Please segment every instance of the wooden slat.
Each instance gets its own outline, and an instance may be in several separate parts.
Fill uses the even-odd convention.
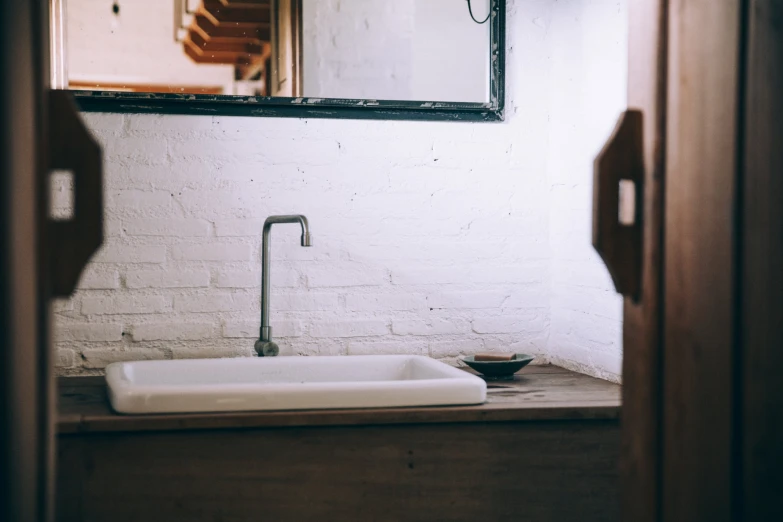
[[[61,466],[58,494],[59,520],[100,521],[192,522],[222,520],[329,521],[480,521],[521,520],[533,522],[568,521],[618,521],[617,505],[619,432],[616,420],[525,423],[462,424],[305,428],[101,434],[60,437]]]
[[[740,280],[742,310],[741,321],[742,358],[740,364],[743,383],[743,414],[740,420],[744,477],[741,519],[745,522],[763,522],[783,519],[783,380],[780,375],[783,362],[783,2],[776,0],[749,0],[748,5],[747,53],[745,89],[741,227],[742,241],[742,269]]]
[[[272,0],[220,0],[221,3],[226,6],[237,7],[252,7],[267,8],[271,8],[271,4]]]
[[[667,522],[694,521],[727,522],[732,519],[732,425],[734,418],[734,304],[738,296],[734,293],[735,255],[735,207],[736,201],[738,85],[741,14],[741,0],[671,0],[669,14],[669,63],[667,117],[665,212],[665,236],[664,397],[663,517]]]
[[[406,423],[456,423],[570,419],[616,419],[619,415],[620,389],[617,385],[557,368],[550,372],[535,366],[523,369],[515,381],[502,381],[489,384],[487,404],[477,406],[421,407],[381,409],[288,411],[280,412],[243,412],[192,414],[141,415],[118,415],[111,410],[106,397],[104,377],[60,378],[60,415],[59,432],[84,432],[192,429],[250,427],[393,424]]]
[[[623,326],[623,358],[621,483],[623,520],[637,522],[657,522],[660,513],[661,383],[661,312],[663,201],[663,189],[665,170],[665,136],[667,49],[667,8],[669,0],[629,1],[628,107],[643,111],[643,153],[644,167],[642,273],[639,302],[627,297],[624,301]]]
[[[209,86],[164,84],[134,83],[123,82],[123,83],[90,82],[70,79],[68,89],[71,90],[96,90],[133,92],[191,94],[224,94],[224,90],[223,86]]]
[[[265,23],[217,25],[206,16],[197,14],[194,18],[191,28],[200,32],[204,38],[210,41],[223,42],[243,41],[251,43],[266,42],[270,41],[271,37],[271,24]]]
[[[199,6],[198,13],[205,15],[213,21],[217,26],[226,25],[246,25],[264,23],[269,23],[271,19],[271,9],[268,5],[258,4],[242,5],[244,4],[233,4],[225,5],[219,0],[203,0],[202,4]]]
[[[199,48],[189,39],[183,40],[183,47],[187,56],[197,63],[225,64],[238,65],[248,65],[254,63],[256,56],[248,53],[227,52],[205,51]]]
[[[193,44],[206,53],[213,52],[231,52],[236,53],[259,54],[263,54],[263,44],[256,40],[249,41],[242,39],[235,41],[226,41],[210,40],[204,37],[203,33],[196,31],[189,31],[185,39],[189,39]]]

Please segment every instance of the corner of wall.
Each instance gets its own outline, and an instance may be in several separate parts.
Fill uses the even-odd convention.
[[[548,93],[550,106],[547,175],[549,185],[550,297],[550,330],[547,351],[553,364],[614,382],[621,381],[622,341],[622,298],[616,294],[605,267],[591,247],[592,161],[614,125],[617,115],[625,108],[627,77],[627,17],[624,0],[574,0],[555,4],[548,38],[551,63],[551,87]]]

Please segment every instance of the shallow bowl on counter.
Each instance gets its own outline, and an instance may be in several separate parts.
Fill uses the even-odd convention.
[[[496,361],[476,361],[475,356],[471,355],[462,357],[461,360],[470,367],[480,373],[488,380],[512,380],[515,373],[534,360],[534,356],[527,354],[520,354],[514,354],[513,359]]]

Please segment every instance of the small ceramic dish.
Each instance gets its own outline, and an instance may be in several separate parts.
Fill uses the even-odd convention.
[[[534,356],[526,354],[515,354],[512,359],[500,361],[475,361],[474,356],[472,355],[461,357],[463,362],[481,374],[486,380],[509,380],[513,379],[515,373],[535,359]]]

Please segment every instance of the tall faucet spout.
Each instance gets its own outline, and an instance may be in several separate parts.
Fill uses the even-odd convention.
[[[310,233],[308,219],[303,215],[282,215],[278,216],[271,216],[266,219],[263,226],[262,251],[261,311],[260,339],[255,343],[255,348],[259,356],[275,356],[280,352],[277,344],[272,341],[272,329],[269,322],[270,280],[271,247],[270,242],[271,227],[276,224],[297,223],[301,225],[301,246],[306,247],[312,246],[312,239]]]

